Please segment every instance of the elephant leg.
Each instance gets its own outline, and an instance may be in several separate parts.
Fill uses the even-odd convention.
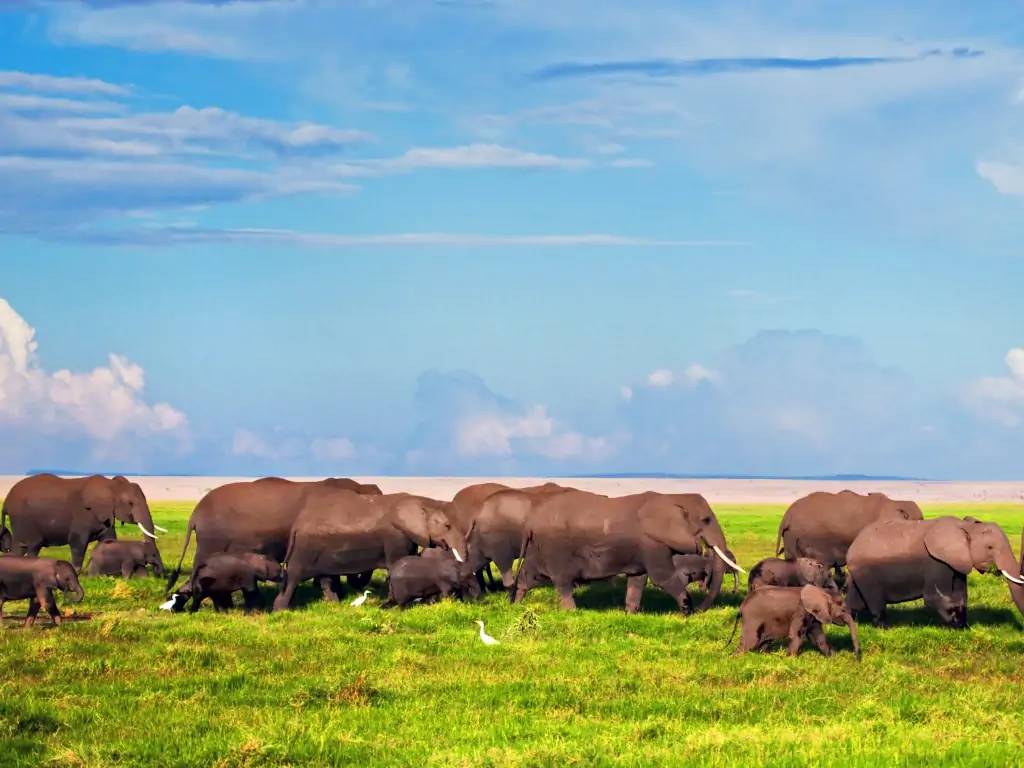
[[[628,614],[635,614],[640,610],[643,592],[647,581],[647,573],[627,577],[627,582],[625,604],[625,609]]]
[[[573,596],[574,584],[572,581],[563,581],[560,583],[556,582],[555,586],[559,595],[560,603],[560,607],[565,610],[576,610],[576,604]]]
[[[21,556],[37,557],[42,548],[42,543],[35,543],[33,544],[20,544],[18,547]]]
[[[69,537],[69,546],[71,554],[71,562],[76,573],[80,573],[82,568],[86,551],[89,541],[87,536],[77,532],[72,532]]]
[[[821,624],[816,622],[808,631],[808,635],[814,644],[823,655],[827,657],[832,656],[833,650],[828,641]]]
[[[212,594],[212,599],[216,611],[221,612],[226,612],[233,606],[232,593],[228,592],[216,592]]]
[[[40,609],[40,603],[37,597],[32,597],[29,602],[27,613],[24,625],[26,628],[32,626]]]
[[[124,561],[121,566],[121,573],[122,577],[126,579],[130,579],[133,575],[135,570],[133,562],[128,561]]]
[[[243,590],[244,608],[245,613],[250,613],[257,609],[262,607],[262,598],[258,588],[256,589],[249,589]]]
[[[0,623],[4,617],[4,607],[6,599],[0,596]]]
[[[328,602],[339,602],[341,597],[342,591],[341,579],[339,575],[321,576],[319,582],[322,592],[324,600]]]
[[[760,644],[760,626],[752,620],[743,619],[740,644],[738,650],[740,652],[749,652],[757,650]]]
[[[275,598],[272,609],[272,611],[276,611],[285,610],[289,608],[298,584],[302,581],[302,575],[297,567],[291,567],[287,569],[283,588]]]
[[[662,553],[649,553],[646,559],[648,572],[652,582],[669,594],[675,599],[680,610],[684,613],[690,613],[692,609],[692,603],[684,583],[678,576],[672,565],[671,554],[668,550]]]
[[[876,627],[882,628],[886,627],[886,605],[884,593],[882,587],[875,585],[870,578],[849,578],[849,588],[847,594],[847,604],[851,611],[855,613],[867,612]]]
[[[362,591],[371,582],[373,571],[366,572],[357,574],[348,574],[346,577],[346,581],[349,587],[356,591]]]
[[[48,589],[46,592],[46,602],[45,604],[48,612],[55,626],[59,626],[62,621],[62,616],[56,604],[56,601],[52,589]]]

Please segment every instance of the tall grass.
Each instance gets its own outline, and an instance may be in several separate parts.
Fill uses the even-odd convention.
[[[970,630],[943,628],[919,603],[894,608],[889,630],[861,627],[864,660],[854,661],[845,629],[827,629],[837,654],[828,660],[810,648],[793,660],[783,652],[737,656],[726,643],[741,596],[726,592],[716,609],[686,619],[675,613],[673,600],[649,586],[641,615],[624,615],[622,581],[581,588],[576,613],[559,612],[552,590],[537,589],[519,606],[496,594],[470,604],[451,602],[402,610],[382,611],[383,580],[365,607],[321,603],[313,588],[302,590],[296,611],[271,615],[166,614],[155,609],[162,597],[161,581],[84,578],[86,597],[63,627],[22,629],[9,619],[0,633],[0,765],[111,766],[454,765],[458,766],[835,765],[1004,765],[1021,759],[1024,632],[1005,587],[993,576],[970,576]],[[726,506],[717,509],[731,547],[745,566],[771,553],[781,506]],[[172,531],[160,541],[168,565],[177,561],[191,504],[159,504],[153,510],[157,521]],[[1024,506],[932,507],[926,514],[972,514],[1001,523],[1016,544],[1024,518]],[[501,644],[490,648],[479,642],[473,621],[479,617]]]

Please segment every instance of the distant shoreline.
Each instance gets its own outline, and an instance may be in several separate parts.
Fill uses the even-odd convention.
[[[834,492],[847,489],[863,493],[874,491],[885,493],[891,497],[913,499],[923,503],[1024,503],[1024,481],[946,481],[878,478],[705,478],[656,476],[652,477],[619,476],[615,477],[479,477],[473,476],[431,477],[369,476],[353,475],[358,481],[376,483],[386,492],[408,492],[448,501],[465,485],[491,481],[515,487],[538,484],[549,480],[585,490],[616,496],[648,490],[679,493],[701,493],[713,504],[764,503],[786,504],[815,490]],[[214,488],[227,483],[255,479],[241,476],[163,475],[129,475],[141,485],[151,501],[196,501]],[[4,495],[24,475],[0,475],[0,496]],[[314,480],[320,477],[291,477],[297,480]]]

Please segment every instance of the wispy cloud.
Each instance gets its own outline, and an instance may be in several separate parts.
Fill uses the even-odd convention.
[[[111,97],[127,97],[131,92],[129,88],[97,79],[81,77],[66,77],[10,70],[0,71],[0,88],[26,90],[45,93],[88,95],[99,95]]]
[[[414,147],[397,157],[361,160],[343,164],[335,167],[335,171],[343,176],[368,176],[428,169],[477,170],[484,169],[576,169],[588,166],[591,162],[585,158],[560,156],[527,151],[495,144],[477,143],[451,147]]]
[[[614,75],[638,75],[650,77],[693,77],[768,71],[814,71],[911,63],[935,57],[956,58],[973,58],[983,55],[983,51],[965,47],[959,47],[947,50],[932,49],[913,56],[836,56],[812,58],[786,57],[738,57],[673,59],[665,58],[617,61],[561,62],[541,68],[532,74],[532,78],[540,81],[579,77],[596,77]]]

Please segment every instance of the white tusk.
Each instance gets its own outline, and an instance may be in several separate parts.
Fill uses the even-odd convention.
[[[1024,585],[1024,580],[1013,576],[1006,571],[1001,569],[1002,575],[1008,580],[1019,585]]]
[[[462,558],[457,550],[453,546],[451,549],[453,555],[457,562],[461,563],[464,562],[463,558]]]
[[[153,539],[159,539],[156,535],[147,530],[141,523],[137,523],[140,530],[147,536]]]
[[[168,533],[168,530],[158,525],[154,524],[153,526],[155,530],[161,533]]]
[[[712,545],[712,547],[715,552],[723,561],[736,570],[742,573],[747,573],[747,571],[733,561],[716,545]]]

